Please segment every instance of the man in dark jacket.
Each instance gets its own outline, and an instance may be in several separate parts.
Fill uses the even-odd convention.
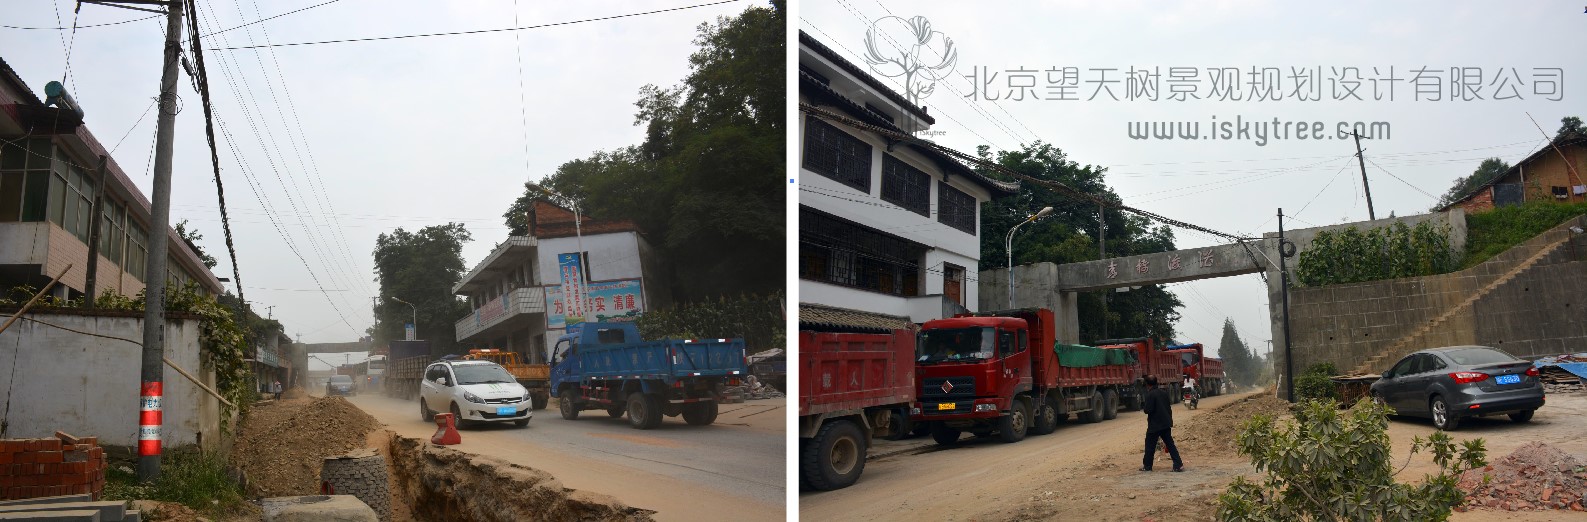
[[[1173,424],[1171,407],[1173,403],[1168,393],[1159,387],[1157,378],[1153,375],[1147,375],[1144,380],[1148,390],[1145,395],[1142,411],[1148,415],[1148,424],[1142,471],[1151,471],[1158,441],[1162,440],[1172,460],[1174,472],[1181,472],[1185,469],[1171,434]]]

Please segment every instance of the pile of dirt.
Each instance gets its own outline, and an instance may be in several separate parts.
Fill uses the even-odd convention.
[[[1257,414],[1267,414],[1280,419],[1288,414],[1289,403],[1268,393],[1264,393],[1240,399],[1199,415],[1175,426],[1174,433],[1175,440],[1181,451],[1199,455],[1237,456],[1236,438],[1247,420]]]
[[[1563,509],[1583,511],[1583,497],[1587,495],[1587,467],[1572,456],[1551,445],[1541,442],[1531,442],[1517,449],[1509,455],[1490,465],[1466,471],[1459,480],[1458,487],[1468,493],[1463,509],[1482,507],[1509,511]]]
[[[283,399],[299,399],[308,398],[309,395],[305,389],[300,387],[296,387],[285,390],[282,395]]]
[[[231,461],[246,476],[250,494],[267,497],[317,494],[319,490],[319,476],[323,458],[344,454],[354,448],[365,447],[368,433],[383,428],[380,422],[340,397],[274,401],[256,406],[242,419]]]
[[[389,449],[392,458],[393,496],[411,500],[413,518],[421,520],[565,520],[587,522],[653,522],[654,511],[629,506],[610,496],[591,492],[569,489],[547,472],[511,463],[498,458],[471,454],[450,448],[431,444],[428,440],[404,437],[391,437]]]
[[[195,511],[179,503],[147,500],[136,500],[131,502],[130,509],[140,511],[141,520],[156,522],[209,522],[210,519],[204,517]]]

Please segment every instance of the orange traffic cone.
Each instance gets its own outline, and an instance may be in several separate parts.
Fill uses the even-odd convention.
[[[431,442],[438,445],[453,445],[462,443],[460,434],[455,427],[456,420],[452,413],[438,413],[433,417],[438,427],[437,431],[432,437]]]

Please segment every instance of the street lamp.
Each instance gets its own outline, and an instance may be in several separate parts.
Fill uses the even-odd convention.
[[[411,303],[404,301],[392,295],[391,299],[397,302],[408,305],[413,311],[413,317],[414,339],[417,339],[417,328],[416,311],[416,307]]]
[[[1008,309],[1014,309],[1014,289],[1012,267],[1012,252],[1011,245],[1012,237],[1019,227],[1025,224],[1033,222],[1053,212],[1053,207],[1049,206],[1044,208],[1012,227],[1007,236],[1005,249],[1008,259]]]
[[[584,251],[582,246],[581,215],[577,200],[553,191],[548,188],[529,181],[526,186],[540,191],[559,203],[569,206],[575,214],[575,229],[579,260],[581,269],[589,273],[590,267],[586,266],[587,261],[584,256]],[[580,317],[584,317],[583,301],[578,302],[580,309],[578,310]],[[563,299],[566,306],[570,306],[574,303],[564,294]],[[585,292],[583,285],[589,283],[581,277],[581,294]]]

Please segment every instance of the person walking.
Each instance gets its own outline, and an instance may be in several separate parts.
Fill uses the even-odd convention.
[[[279,380],[275,380],[270,387],[271,392],[276,400],[278,400],[281,398],[282,390],[282,386]]]
[[[1167,392],[1158,386],[1158,381],[1155,375],[1147,375],[1144,380],[1148,389],[1145,396],[1142,410],[1148,417],[1148,424],[1145,442],[1145,449],[1141,471],[1151,471],[1158,441],[1162,441],[1173,462],[1173,472],[1184,472],[1183,462],[1171,434],[1173,424],[1172,415],[1172,401]]]

